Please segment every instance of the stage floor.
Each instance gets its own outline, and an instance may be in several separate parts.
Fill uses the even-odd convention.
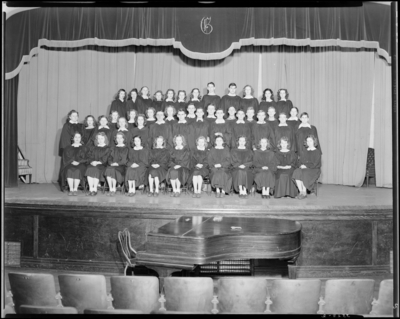
[[[60,191],[57,184],[20,184],[18,188],[5,188],[5,204],[18,205],[35,205],[73,207],[90,207],[96,209],[108,209],[113,208],[126,210],[130,208],[141,209],[160,209],[209,212],[214,210],[236,212],[265,211],[263,212],[280,211],[292,212],[301,211],[322,211],[371,210],[392,210],[392,189],[371,187],[363,187],[359,188],[346,186],[320,184],[318,188],[318,196],[310,195],[305,199],[299,200],[290,198],[268,199],[262,199],[259,193],[254,196],[249,196],[245,199],[240,198],[235,194],[221,198],[215,198],[214,193],[210,196],[204,193],[201,198],[192,198],[191,194],[181,194],[180,198],[172,197],[167,194],[161,194],[157,197],[150,197],[138,191],[135,197],[128,197],[118,192],[115,197],[109,197],[101,193],[94,197],[86,195],[79,190],[78,196],[70,196]]]

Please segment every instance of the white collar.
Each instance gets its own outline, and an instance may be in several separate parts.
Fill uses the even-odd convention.
[[[71,144],[71,146],[76,148],[82,146],[82,142],[81,144],[80,142],[78,146],[76,146],[73,144]]]
[[[135,145],[133,149],[135,150],[139,150],[143,149],[143,146],[139,147],[141,148],[136,148],[136,147]]]
[[[212,118],[216,119],[216,117],[214,116],[207,116],[207,118]]]
[[[206,150],[205,146],[203,149],[199,149],[197,146],[197,150],[204,151]]]
[[[170,99],[168,98],[164,101],[169,102],[169,101],[173,102],[173,99]]]
[[[218,119],[214,122],[218,124],[225,123],[225,120],[224,119],[218,120]]]
[[[228,93],[228,96],[234,97],[238,95],[236,94],[232,95],[231,93]]]
[[[313,149],[307,148],[307,151],[312,151],[316,150],[315,146]]]
[[[99,126],[98,130],[99,129],[106,128],[107,129],[111,129],[106,125],[104,126]]]
[[[266,121],[265,120],[262,122],[257,121],[256,124],[266,124]]]
[[[125,147],[125,144],[121,145],[118,145],[117,143],[116,147],[121,147],[119,148],[124,147]]]
[[[118,130],[119,131],[128,131],[128,129],[120,127]]]
[[[70,119],[69,123],[72,124],[78,124],[78,122],[72,122]]]
[[[179,124],[187,124],[187,121],[184,122],[178,121]]]
[[[288,124],[287,123],[283,124],[281,123],[277,125],[283,127],[284,126],[288,126]]]
[[[175,149],[178,150],[182,150],[183,148],[183,147],[182,145],[179,149],[178,146],[175,146]]]
[[[188,114],[186,118],[196,118],[196,115],[190,116],[190,114]]]
[[[99,144],[96,146],[101,147],[105,147],[106,145],[107,144],[99,145]]]
[[[203,122],[205,120],[203,119],[198,119],[197,117],[196,122]]]
[[[165,121],[164,120],[161,122],[156,121],[155,124],[160,124],[158,125],[165,124]]]
[[[224,147],[223,146],[219,147],[215,146],[215,149],[224,149]]]
[[[311,129],[311,125],[309,123],[305,124],[301,123],[298,128],[305,127],[307,127]]]
[[[243,97],[245,99],[253,99],[255,97],[251,96],[249,97],[247,96]]]
[[[289,117],[288,121],[289,120],[293,121],[293,118],[292,117]],[[298,117],[294,117],[296,118],[294,119],[298,121],[300,119]]]
[[[191,101],[201,101],[197,98],[192,98]]]
[[[239,124],[245,124],[245,121],[243,120],[237,120],[236,123]]]
[[[181,102],[185,103],[185,100],[178,100],[178,103],[183,103]]]

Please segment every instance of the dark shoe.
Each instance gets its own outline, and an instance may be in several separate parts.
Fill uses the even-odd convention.
[[[170,197],[175,197],[175,192],[171,192]]]
[[[154,192],[150,192],[150,190],[147,195],[149,197],[150,197],[154,196]]]
[[[270,199],[272,197],[269,195],[265,195],[266,200],[267,199]]]
[[[96,196],[97,194],[97,190],[96,192],[92,192],[92,196]]]
[[[298,199],[304,199],[308,196],[306,195],[300,195],[302,196]]]
[[[73,192],[71,191],[69,191],[68,194],[68,196],[73,196]]]
[[[175,198],[176,197],[180,197],[181,193],[182,192],[176,192]]]
[[[73,194],[73,196],[77,196],[78,195],[77,191],[74,191]]]
[[[197,196],[197,198],[201,198],[201,193],[198,193]]]
[[[110,196],[113,197],[115,196],[116,192],[110,192]]]
[[[242,198],[247,199],[248,195],[247,193],[243,195],[242,194]]]
[[[224,198],[225,196],[225,192],[221,192],[220,194],[220,198]]]
[[[158,197],[159,196],[159,192],[154,192],[154,197]]]
[[[91,192],[89,191],[85,193],[86,196],[90,196],[91,194]]]

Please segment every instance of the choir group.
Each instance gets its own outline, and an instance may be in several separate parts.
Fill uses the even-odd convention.
[[[140,91],[132,89],[126,97],[126,90],[120,89],[111,105],[109,116],[101,115],[97,120],[91,115],[87,115],[83,123],[78,123],[79,113],[72,109],[63,127],[60,140],[59,153],[62,158],[60,181],[62,189],[68,184],[70,196],[76,196],[79,184],[88,185],[87,196],[95,196],[100,182],[108,183],[108,196],[115,196],[117,185],[125,186],[127,196],[134,196],[137,189],[148,188],[147,196],[159,196],[160,185],[172,185],[171,197],[179,197],[183,186],[193,189],[193,197],[200,197],[204,180],[209,181],[217,197],[223,197],[234,189],[241,198],[246,198],[254,183],[262,198],[268,199],[272,194],[276,198],[285,196],[301,199],[307,197],[307,191],[313,191],[320,172],[322,154],[316,127],[309,124],[309,115],[305,112],[298,116],[299,110],[289,101],[287,89],[279,89],[275,101],[272,89],[264,89],[260,104],[253,94],[253,88],[247,84],[243,90],[243,97],[236,95],[236,83],[228,84],[229,93],[221,98],[215,92],[215,84],[211,82],[207,85],[208,93],[202,97],[198,88],[194,88],[188,98],[184,90],[175,91],[171,88],[164,94],[158,90],[151,99],[148,87],[144,86]]]

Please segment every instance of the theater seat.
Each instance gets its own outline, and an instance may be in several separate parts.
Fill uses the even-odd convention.
[[[50,274],[34,273],[14,273],[10,272],[8,275],[10,284],[11,291],[16,314],[20,313],[18,308],[22,305],[41,306],[50,306],[52,307],[61,306],[60,297],[56,292],[54,277]]]
[[[57,307],[41,306],[37,306],[24,305],[20,306],[20,314],[78,314],[78,310],[76,308],[72,307]]]
[[[327,280],[325,286],[325,293],[323,310],[325,314],[356,314],[360,315],[369,314],[371,310],[371,304],[373,299],[374,283],[375,283],[373,279],[333,279],[331,280]]]
[[[267,280],[258,278],[220,278],[218,281],[218,307],[219,313],[261,313],[265,311],[266,307],[265,303],[267,295]]]
[[[70,274],[58,275],[60,291],[62,298],[62,304],[65,306],[73,307],[77,308],[79,313],[83,313],[84,309],[92,308],[97,309],[104,309],[111,308],[110,296],[109,298],[106,291],[106,278],[102,275]]]
[[[369,313],[372,315],[393,315],[394,304],[393,299],[393,279],[388,279],[386,280],[382,280],[380,284],[378,300],[373,299],[372,306],[372,311]]]
[[[113,300],[113,307],[116,309],[135,309],[139,310],[143,313],[149,313],[157,310],[160,308],[159,297],[159,281],[157,277],[145,276],[114,276],[110,278],[111,286],[111,293]]]
[[[103,315],[112,314],[142,314],[144,313],[140,310],[130,309],[85,309],[84,312],[84,314],[96,314],[94,315],[101,314],[105,314]]]
[[[281,314],[317,314],[319,307],[318,302],[320,298],[321,281],[317,279],[283,279],[279,280],[272,280],[271,286],[268,290],[271,302],[270,309],[272,313]]]

